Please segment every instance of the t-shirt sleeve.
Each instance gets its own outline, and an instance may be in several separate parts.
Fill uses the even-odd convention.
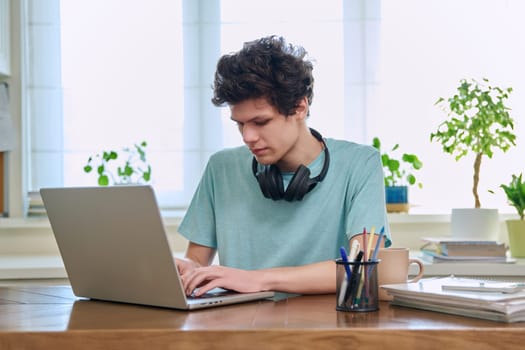
[[[362,233],[365,227],[369,233],[374,226],[377,234],[384,227],[385,231],[385,247],[392,245],[386,210],[383,170],[379,152],[369,149],[360,157],[358,169],[353,177],[353,185],[348,187],[347,200],[347,213],[346,230],[349,241],[354,235]]]
[[[178,229],[179,233],[191,242],[213,248],[217,248],[217,241],[215,227],[214,194],[213,169],[212,160],[210,159],[186,213]]]

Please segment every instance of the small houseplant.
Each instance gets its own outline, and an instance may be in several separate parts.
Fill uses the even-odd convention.
[[[143,140],[141,143],[132,145],[134,147],[126,147],[121,150],[120,155],[118,151],[113,150],[105,151],[89,157],[87,163],[84,167],[84,173],[90,173],[96,169],[97,181],[99,186],[130,184],[147,183],[151,180],[151,175],[152,169],[146,158],[146,151],[147,143]]]
[[[523,175],[521,172],[520,176],[512,175],[512,179],[509,184],[501,184],[500,186],[505,192],[509,204],[515,208],[518,214],[519,218],[518,220],[506,220],[506,222],[508,233],[510,250],[513,257],[525,257],[525,184],[523,181]]]
[[[462,79],[457,89],[457,93],[448,99],[439,98],[435,104],[441,107],[448,114],[448,119],[441,123],[435,132],[430,134],[430,140],[439,142],[444,152],[454,155],[456,161],[470,153],[475,154],[472,192],[474,197],[474,210],[468,208],[453,209],[451,223],[453,236],[473,236],[494,239],[494,233],[498,231],[498,216],[497,209],[491,209],[481,210],[481,204],[478,192],[481,165],[484,155],[491,159],[495,149],[506,151],[515,144],[514,122],[505,103],[513,88],[502,88],[489,85],[489,80],[484,78],[482,83],[472,79]],[[477,223],[476,228],[471,225]]]
[[[395,157],[395,151],[399,149],[399,144],[395,144],[389,152],[383,152],[381,148],[381,142],[378,137],[374,137],[372,145],[380,152],[384,173],[384,178],[387,212],[408,212],[409,208],[408,191],[408,186],[416,185],[422,189],[422,183],[417,181],[414,172],[422,168],[423,164],[419,158],[415,154],[403,153],[400,159]]]

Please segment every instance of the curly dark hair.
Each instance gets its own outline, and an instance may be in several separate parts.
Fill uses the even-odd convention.
[[[313,66],[311,62],[306,59],[307,53],[304,48],[286,43],[284,38],[276,36],[271,36],[245,43],[240,51],[222,56],[218,62],[214,82],[214,95],[211,102],[218,107],[226,104],[235,104],[250,99],[263,97],[282,114],[286,116],[294,114],[301,99],[307,96],[308,104],[312,104],[314,79],[312,74]]]

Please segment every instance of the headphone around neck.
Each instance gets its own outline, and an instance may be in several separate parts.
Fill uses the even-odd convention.
[[[258,171],[258,163],[254,156],[252,160],[252,171],[258,182],[262,192],[265,197],[275,200],[285,199],[287,201],[302,200],[304,196],[309,192],[320,182],[324,179],[329,167],[330,158],[328,149],[320,133],[315,130],[310,128],[312,135],[323,144],[325,157],[323,167],[319,175],[310,179],[310,169],[304,165],[300,165],[293,176],[286,190],[284,190],[283,179],[279,169],[275,164],[262,166],[262,169]]]

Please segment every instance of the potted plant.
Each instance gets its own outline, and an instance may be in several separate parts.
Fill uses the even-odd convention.
[[[144,141],[139,144],[134,144],[133,147],[126,147],[121,150],[121,157],[116,150],[105,151],[89,157],[87,163],[84,167],[84,173],[90,173],[96,168],[97,180],[98,186],[118,185],[129,184],[148,183],[151,179],[151,167],[146,158],[146,149],[147,143]]]
[[[494,239],[498,231],[498,214],[497,209],[482,209],[478,191],[480,172],[483,157],[492,158],[495,149],[499,149],[504,152],[514,145],[516,137],[513,132],[514,122],[505,103],[513,88],[502,88],[489,85],[489,80],[484,78],[482,83],[472,79],[468,80],[462,79],[457,89],[457,93],[448,99],[440,98],[434,103],[443,108],[449,118],[440,124],[435,132],[430,134],[430,140],[440,142],[444,152],[454,155],[456,161],[470,153],[475,154],[472,192],[474,197],[474,208],[452,208],[451,225],[452,235],[461,237],[470,236],[479,238]]]
[[[399,148],[399,144],[395,144],[389,152],[382,153],[381,146],[381,142],[378,137],[374,137],[372,145],[380,152],[384,173],[384,178],[387,212],[409,212],[408,186],[415,185],[422,189],[422,183],[418,182],[413,172],[422,168],[423,164],[415,154],[410,154],[406,153],[402,154],[401,158],[395,158],[394,153]]]
[[[522,173],[518,176],[513,174],[511,182],[508,184],[501,184],[500,186],[505,192],[509,204],[515,208],[520,219],[514,220],[506,220],[509,242],[510,252],[513,257],[525,257],[525,184],[522,177]]]

